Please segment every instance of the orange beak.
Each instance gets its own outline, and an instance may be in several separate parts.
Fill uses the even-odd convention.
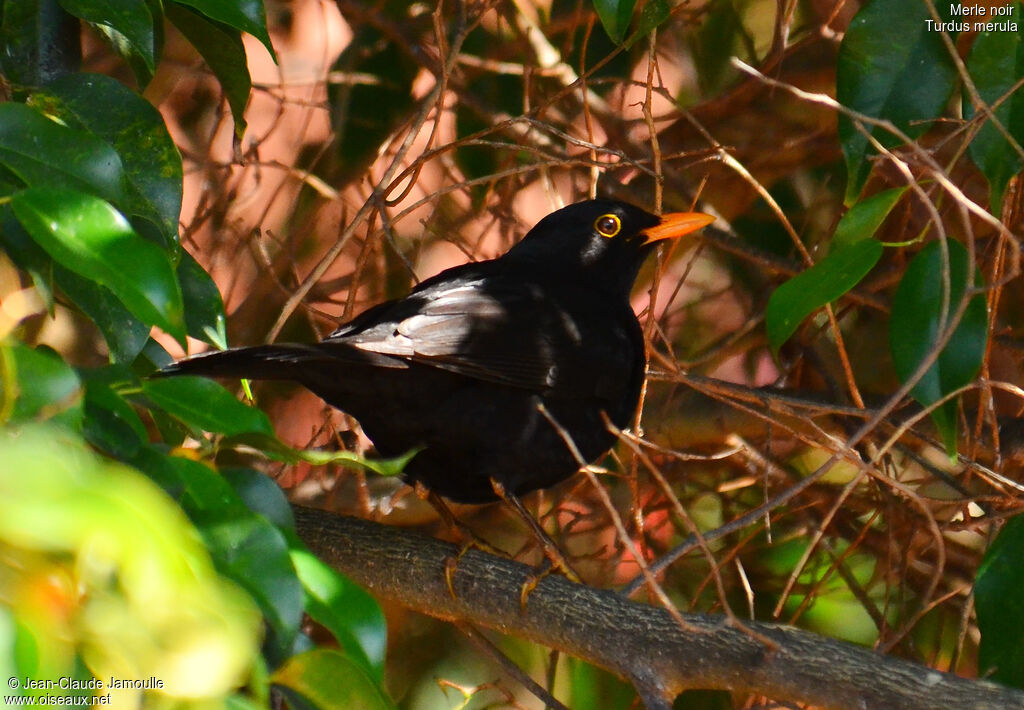
[[[659,224],[641,231],[640,233],[645,239],[644,245],[651,244],[662,240],[675,239],[693,232],[713,222],[715,218],[707,214],[692,212],[681,212],[662,215]]]

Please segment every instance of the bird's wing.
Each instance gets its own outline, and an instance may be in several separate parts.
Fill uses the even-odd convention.
[[[329,347],[332,343],[448,370],[465,376],[524,388],[542,390],[552,385],[557,374],[555,353],[571,346],[573,326],[539,289],[520,283],[501,283],[490,279],[468,281],[414,293],[408,298],[359,317],[357,327],[343,326],[323,343]]]

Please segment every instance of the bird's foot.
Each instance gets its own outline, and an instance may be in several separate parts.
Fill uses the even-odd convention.
[[[510,506],[527,525],[540,545],[547,561],[538,580],[555,570],[560,572],[571,581],[581,584],[581,579],[565,557],[555,541],[551,538],[532,515],[526,509],[517,496],[507,491],[502,483],[492,478],[491,483],[495,492],[504,502]]]
[[[579,577],[571,567],[565,566],[548,558],[527,577],[520,589],[520,602],[521,610],[525,611],[528,599],[530,595],[544,578],[552,574],[560,573],[565,577],[571,581],[578,584],[582,583]],[[564,564],[564,557],[562,561]]]
[[[497,548],[478,537],[474,535],[463,542],[457,555],[445,557],[445,575],[446,585],[452,598],[456,600],[457,596],[454,587],[454,576],[457,570],[459,563],[463,556],[471,550],[476,549],[489,554],[510,559],[510,555],[501,549]]]
[[[457,541],[464,544],[471,543],[480,549],[507,557],[508,554],[497,550],[468,526],[457,518],[443,498],[426,487],[418,480],[414,485],[414,490],[419,498],[429,503],[439,515],[447,530],[453,533]],[[461,557],[465,550],[458,556]]]

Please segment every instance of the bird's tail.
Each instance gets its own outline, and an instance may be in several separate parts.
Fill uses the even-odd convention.
[[[225,351],[205,353],[184,359],[162,368],[155,376],[195,375],[214,377],[303,381],[304,374],[312,362],[324,360],[324,354],[316,346],[293,344],[276,344],[229,349]]]

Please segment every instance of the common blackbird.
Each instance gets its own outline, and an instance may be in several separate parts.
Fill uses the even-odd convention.
[[[642,331],[628,299],[643,260],[661,240],[684,236],[714,220],[701,213],[674,213],[658,217],[630,204],[608,200],[591,200],[570,205],[545,217],[518,243],[501,257],[451,268],[417,285],[406,298],[376,304],[317,344],[277,344],[238,348],[186,358],[159,373],[297,381],[332,405],[354,416],[382,456],[398,456],[420,447],[405,469],[405,478],[453,501],[479,503],[497,499],[491,478],[515,496],[556,484],[579,470],[578,459],[565,440],[569,437],[584,461],[594,461],[615,443],[600,412],[619,428],[627,427],[637,406],[647,362]]]

